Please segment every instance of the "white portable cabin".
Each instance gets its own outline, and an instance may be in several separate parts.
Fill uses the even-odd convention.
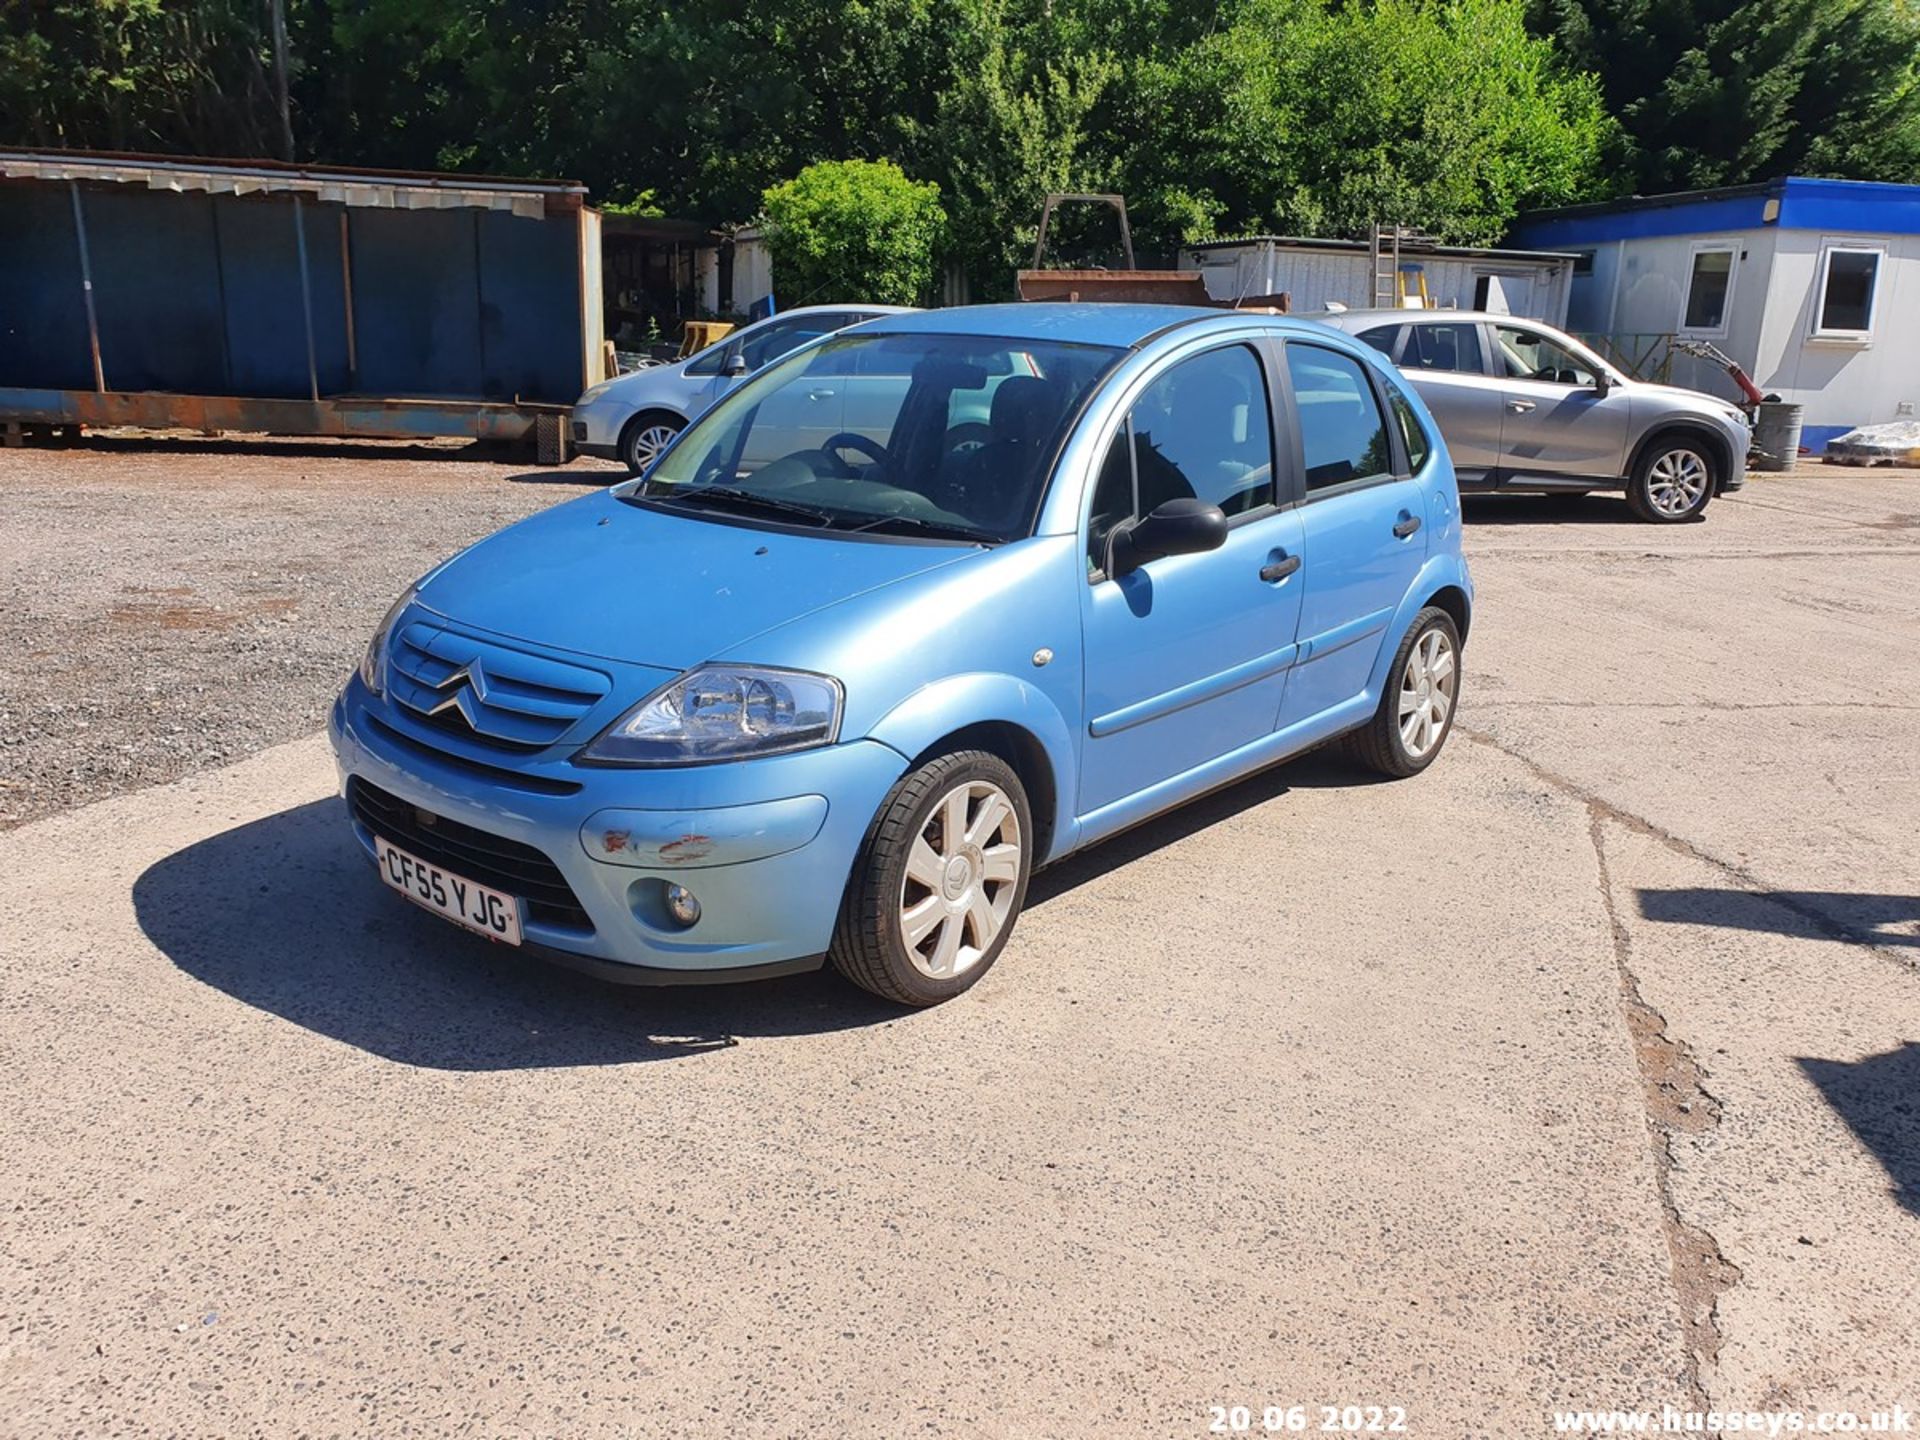
[[[1512,230],[1516,243],[1547,245],[1579,255],[1566,328],[1601,341],[1627,360],[1665,355],[1670,338],[1707,340],[1742,365],[1763,392],[1804,406],[1803,447],[1817,454],[1837,435],[1861,425],[1913,419],[1920,395],[1920,186],[1791,177],[1769,183],[1648,197],[1523,215]],[[1666,374],[1670,382],[1733,398],[1736,391],[1722,369],[1710,361],[1676,354]]]
[[[1376,303],[1373,251],[1367,242],[1257,235],[1191,244],[1180,251],[1179,268],[1200,271],[1211,298],[1229,303],[1251,297],[1288,294],[1293,311],[1308,312],[1334,307],[1371,308]],[[1426,303],[1437,308],[1478,308],[1561,325],[1569,299],[1574,256],[1552,252],[1447,246],[1424,241],[1403,241],[1400,250],[1401,286],[1414,304],[1424,281]]]

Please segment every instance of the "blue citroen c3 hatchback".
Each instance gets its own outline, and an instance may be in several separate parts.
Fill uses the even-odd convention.
[[[524,520],[440,565],[394,602],[329,723],[353,826],[387,884],[457,924],[613,978],[657,982],[745,979],[834,964],[860,985],[904,1004],[934,1004],[976,983],[1009,942],[1033,869],[1248,773],[1340,736],[1359,760],[1397,777],[1418,773],[1438,755],[1453,721],[1472,602],[1454,475],[1430,416],[1384,360],[1348,336],[1306,321],[1159,306],[1023,304],[890,315],[804,348],[744,384],[688,428],[644,476]]]

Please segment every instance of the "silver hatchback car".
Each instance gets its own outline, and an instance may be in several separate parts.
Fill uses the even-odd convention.
[[[1699,516],[1714,495],[1741,488],[1751,436],[1746,415],[1730,403],[1699,392],[1631,379],[1572,337],[1536,321],[1478,312],[1403,310],[1334,311],[1312,317],[1354,335],[1391,358],[1432,410],[1453,459],[1461,492],[1570,493],[1623,490],[1634,513],[1648,522],[1672,523]]]
[[[737,330],[690,357],[611,378],[586,389],[574,406],[570,417],[573,448],[584,454],[622,461],[635,475],[646,469],[681,429],[749,375],[814,339],[883,315],[902,313],[906,307],[870,304],[812,306],[785,311]]]

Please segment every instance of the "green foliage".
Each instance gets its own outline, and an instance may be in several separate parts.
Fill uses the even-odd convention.
[[[825,161],[807,166],[796,178],[767,189],[762,199],[769,245],[783,305],[860,301],[888,304],[923,304],[933,291],[936,251],[947,223],[936,184],[913,181],[891,161]]]
[[[1590,77],[1562,72],[1548,43],[1525,33],[1521,0],[1390,0],[1335,7],[1308,0],[1251,0],[1227,26],[1170,59],[1143,66],[1138,141],[1128,163],[1147,226],[1182,240],[1249,228],[1334,236],[1363,234],[1373,221],[1413,225],[1452,241],[1486,243],[1497,239],[1518,208],[1577,200],[1594,192],[1610,127]]]
[[[1497,239],[1517,209],[1645,190],[1764,178],[1791,170],[1872,178],[1920,179],[1920,10],[1907,0],[679,0],[288,0],[293,121],[299,155],[343,163],[574,177],[613,209],[734,222],[755,213],[769,187],[822,161],[886,161],[937,187],[948,217],[938,258],[960,264],[980,294],[1004,294],[1030,254],[1041,199],[1051,190],[1119,190],[1129,198],[1142,257],[1164,257],[1187,240],[1255,229],[1351,236],[1375,220],[1408,223],[1460,242]],[[16,0],[0,9],[0,144],[272,155],[278,137],[265,0]],[[1066,216],[1059,257],[1107,260],[1117,251],[1110,217],[1091,211]]]
[[[278,123],[269,81],[270,53],[265,7],[254,0],[198,0],[171,4],[161,0],[43,0],[36,4],[11,3],[0,9],[0,144],[129,150],[184,150],[212,154],[274,155]]]
[[[1618,158],[1624,187],[1650,192],[1768,179],[1793,172],[1908,181],[1920,179],[1920,13],[1906,0],[1660,0],[1534,0],[1534,25],[1561,34],[1571,57],[1599,74],[1606,101],[1623,125],[1627,138]]]
[[[1008,0],[979,0],[957,17],[951,84],[938,96],[931,127],[930,168],[953,198],[951,254],[989,297],[1010,294],[1015,269],[1030,260],[1038,212],[1047,193],[1101,189],[1109,171],[1092,130],[1092,116],[1121,69],[1110,55],[1076,49],[1072,33],[1055,24],[1018,25]]]

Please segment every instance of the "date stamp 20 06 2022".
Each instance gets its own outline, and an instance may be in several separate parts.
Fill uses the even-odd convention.
[[[1209,1434],[1282,1433],[1323,1433],[1356,1435],[1379,1434],[1404,1434],[1407,1430],[1407,1412],[1404,1406],[1392,1405],[1345,1404],[1341,1405],[1271,1404],[1260,1406],[1213,1404],[1206,1407]]]

